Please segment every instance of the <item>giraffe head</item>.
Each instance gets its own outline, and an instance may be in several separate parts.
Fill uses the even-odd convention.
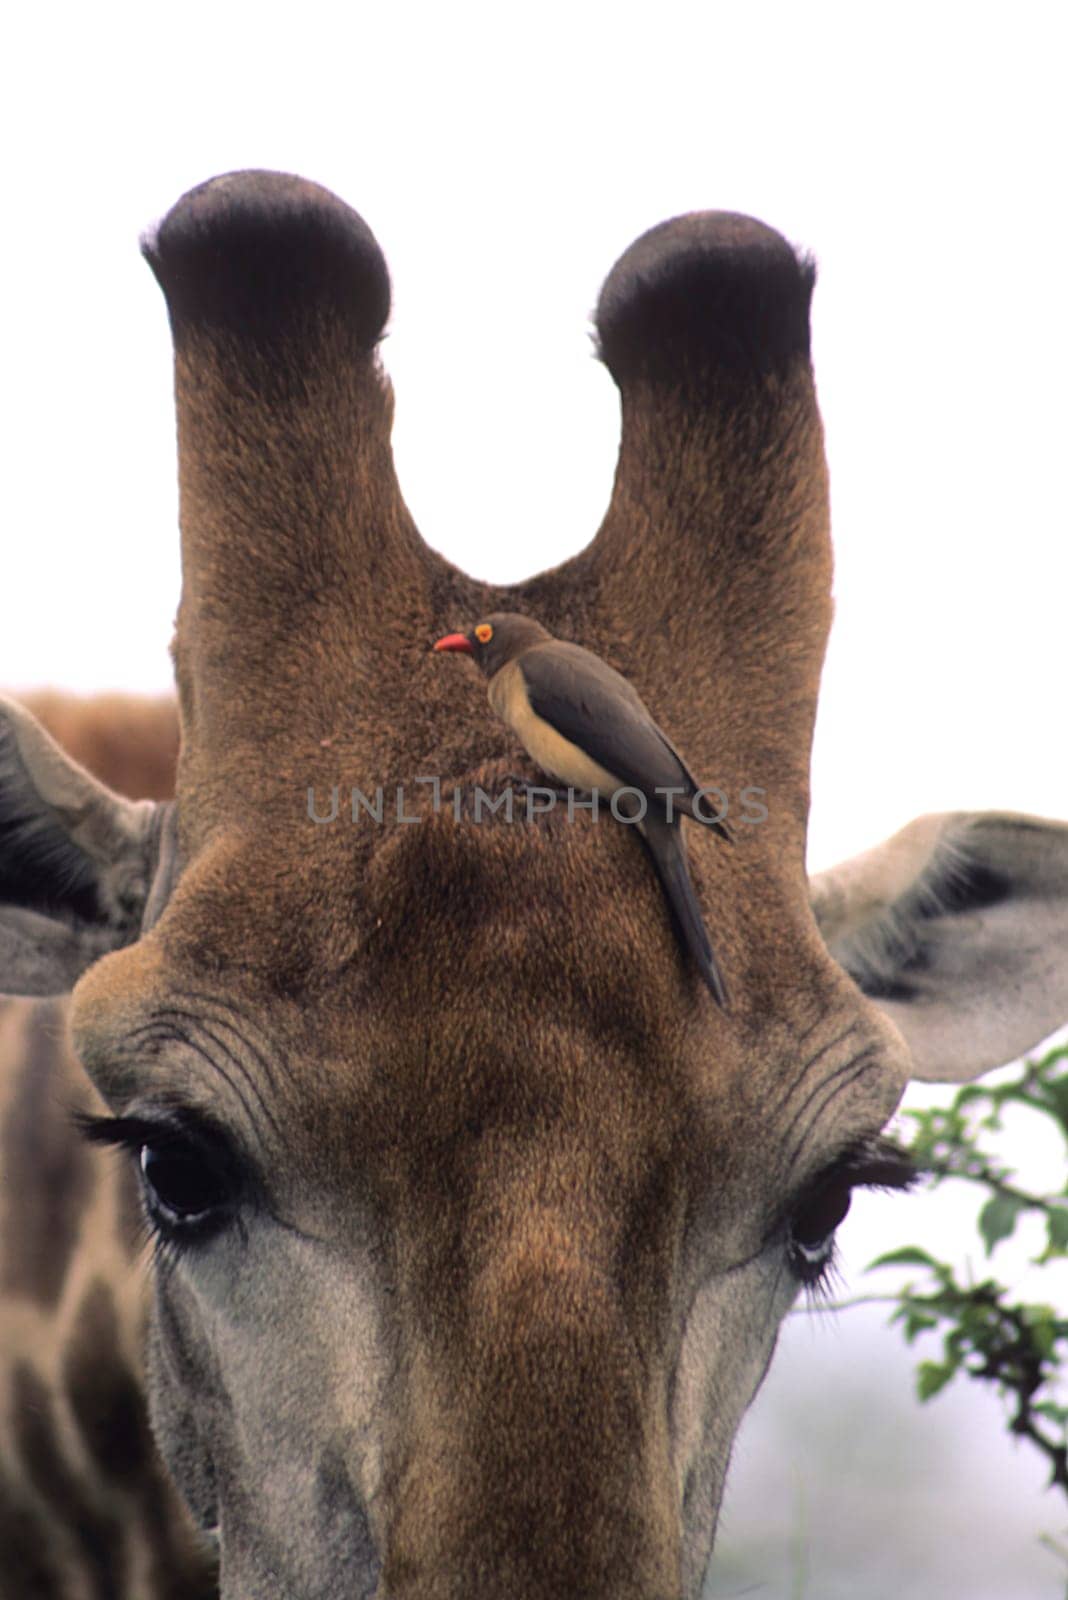
[[[925,818],[885,847],[810,886],[804,868],[811,735],[831,601],[826,475],[807,344],[812,271],[775,232],[748,218],[714,213],[681,218],[642,237],[609,274],[596,315],[602,355],[622,391],[622,442],[613,498],[599,534],[574,561],[509,590],[469,580],[422,543],[399,495],[390,454],[391,393],[375,352],[390,308],[386,265],[364,222],[330,194],[296,178],[251,172],[214,180],[181,199],[145,248],[166,296],[175,343],[184,584],[174,649],[183,741],[174,805],[122,802],[65,759],[31,719],[7,707],[0,750],[0,971],[11,990],[74,994],[73,1040],[113,1120],[97,1134],[128,1149],[155,1235],[148,1379],[158,1444],[197,1521],[218,1534],[225,1600],[604,1597],[667,1600],[700,1592],[735,1430],[771,1359],[779,1323],[803,1286],[819,1278],[855,1185],[904,1182],[903,1164],[880,1140],[910,1073],[961,1079],[1007,1059],[1064,1020],[1068,981],[1056,952],[1068,919],[1068,829],[1009,816]],[[690,829],[691,864],[732,996],[722,1011],[683,958],[635,832],[604,816],[503,806],[516,749],[475,682],[450,670],[431,643],[465,618],[518,609],[624,670],[700,776],[724,791],[737,826],[730,851]]]

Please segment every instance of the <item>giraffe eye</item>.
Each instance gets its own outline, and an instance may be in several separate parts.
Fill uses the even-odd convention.
[[[849,1212],[853,1192],[856,1188],[907,1189],[916,1181],[917,1171],[908,1154],[885,1138],[865,1140],[848,1150],[801,1195],[788,1219],[786,1229],[788,1258],[794,1274],[806,1287],[817,1288],[830,1271],[834,1259],[836,1230]]]
[[[227,1207],[232,1198],[226,1179],[210,1160],[193,1146],[168,1141],[162,1144],[143,1143],[140,1148],[139,1161],[148,1209],[163,1225],[180,1226],[203,1223]]]
[[[824,1187],[803,1204],[791,1221],[789,1247],[791,1266],[804,1284],[814,1284],[827,1272],[834,1254],[835,1231],[850,1210],[852,1187],[848,1177],[841,1177]]]
[[[137,1160],[145,1206],[152,1225],[162,1238],[179,1241],[201,1239],[223,1227],[231,1219],[250,1192],[250,1181],[225,1137],[215,1129],[193,1125],[189,1119],[131,1117],[111,1118],[79,1118],[84,1134],[91,1142],[125,1149]]]

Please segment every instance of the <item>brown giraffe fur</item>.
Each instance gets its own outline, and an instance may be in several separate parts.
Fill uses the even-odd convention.
[[[389,451],[392,398],[375,353],[390,302],[384,261],[364,223],[325,190],[278,174],[236,174],[186,195],[147,245],[175,335],[183,571],[175,657],[182,726],[176,842],[163,815],[96,792],[11,708],[0,756],[0,962],[31,993],[75,988],[71,1029],[80,1060],[132,1145],[156,1162],[178,1114],[187,1173],[226,1171],[204,1235],[159,1220],[170,1246],[153,1277],[147,1380],[159,1446],[197,1522],[218,1532],[224,1600],[560,1600],[680,1600],[701,1588],[734,1431],[771,1358],[777,1325],[798,1291],[802,1250],[827,1196],[886,1172],[870,1153],[910,1074],[963,1078],[1030,1046],[1067,1014],[1068,828],[1005,815],[923,819],[880,850],[808,886],[804,869],[809,750],[831,600],[826,474],[807,346],[812,270],[763,224],[715,212],[676,220],[641,238],[609,275],[597,310],[601,352],[623,394],[622,443],[612,502],[596,540],[572,562],[512,589],[475,583],[423,545],[399,496]],[[695,769],[731,794],[764,788],[768,817],[725,848],[691,830],[692,867],[732,998],[718,1009],[683,958],[640,843],[624,826],[553,813],[517,823],[433,810],[418,777],[440,774],[447,794],[502,793],[518,754],[473,674],[430,654],[435,636],[494,610],[526,610],[627,673]],[[311,822],[306,795],[401,785],[419,821]]]

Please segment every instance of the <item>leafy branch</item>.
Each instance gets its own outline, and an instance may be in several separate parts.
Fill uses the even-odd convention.
[[[1028,1439],[1049,1459],[1052,1483],[1068,1494],[1068,1409],[1052,1399],[1068,1349],[1068,1320],[1060,1319],[1047,1304],[1010,1304],[1005,1290],[991,1279],[971,1286],[960,1285],[949,1268],[921,1250],[911,1248],[880,1257],[872,1266],[913,1264],[926,1266],[939,1285],[931,1294],[917,1294],[910,1285],[899,1294],[891,1322],[900,1322],[909,1344],[921,1333],[945,1328],[942,1361],[922,1361],[917,1368],[917,1392],[921,1402],[930,1399],[961,1371],[976,1379],[990,1381],[1011,1401],[1010,1432]]]
[[[917,1266],[926,1274],[921,1283],[910,1282],[887,1299],[896,1306],[890,1321],[900,1325],[907,1343],[928,1332],[942,1334],[942,1359],[919,1362],[916,1388],[921,1402],[933,1397],[960,1373],[994,1385],[1009,1404],[1009,1430],[1038,1448],[1050,1465],[1051,1483],[1068,1495],[1068,1410],[1059,1393],[1061,1374],[1068,1357],[1068,1321],[1048,1305],[1022,1302],[992,1276],[979,1283],[961,1282],[953,1266],[914,1245],[880,1256],[869,1268]],[[1024,1189],[987,1144],[1001,1130],[1004,1108],[1012,1103],[1053,1121],[1068,1149],[1068,1046],[1055,1049],[997,1087],[965,1086],[948,1107],[905,1113],[917,1127],[910,1152],[933,1187],[946,1180],[962,1180],[978,1186],[989,1195],[976,1220],[988,1258],[1014,1231],[1021,1215],[1036,1213],[1045,1220],[1045,1244],[1035,1264],[1068,1258],[1068,1185],[1051,1196]]]

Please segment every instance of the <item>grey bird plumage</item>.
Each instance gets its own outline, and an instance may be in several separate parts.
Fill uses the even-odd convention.
[[[599,657],[577,645],[557,639],[533,619],[513,613],[495,613],[468,631],[439,638],[434,649],[469,654],[487,677],[490,705],[514,730],[530,756],[545,772],[572,788],[594,791],[608,800],[621,788],[635,789],[645,797],[646,813],[639,825],[684,941],[719,1005],[727,1006],[726,987],[716,962],[689,871],[680,820],[684,814],[730,841],[723,822],[700,815],[693,802],[701,787],[631,684]],[[663,792],[673,789],[671,821]]]

